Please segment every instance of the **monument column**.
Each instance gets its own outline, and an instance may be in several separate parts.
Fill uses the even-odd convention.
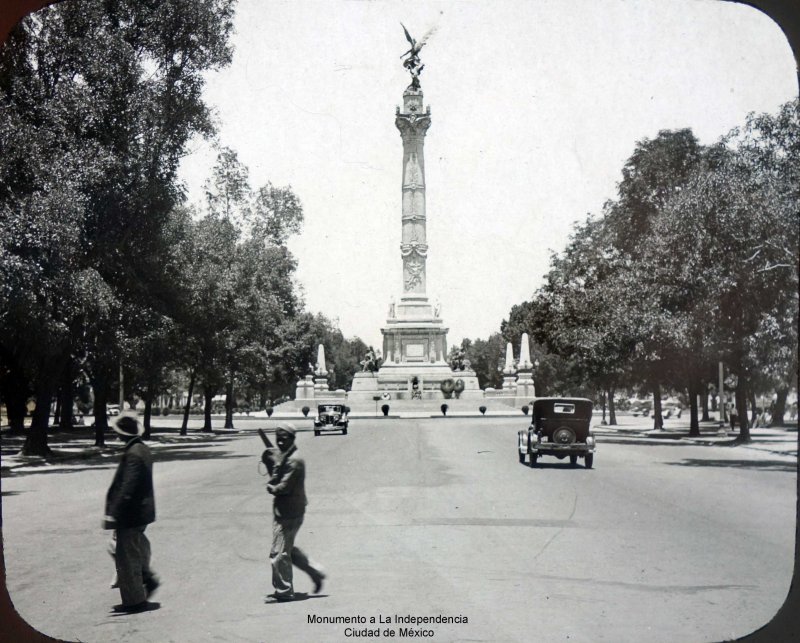
[[[412,84],[403,92],[403,110],[397,109],[395,123],[400,132],[403,142],[402,209],[401,255],[403,263],[403,298],[425,298],[426,288],[426,261],[427,253],[424,154],[424,139],[431,122],[430,108],[423,112],[423,94],[420,88]]]

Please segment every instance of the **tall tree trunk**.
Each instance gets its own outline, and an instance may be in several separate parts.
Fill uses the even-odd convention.
[[[30,393],[29,382],[24,371],[10,354],[3,351],[0,355],[0,362],[8,369],[0,383],[2,390],[2,397],[5,402],[10,430],[13,433],[23,433],[25,418],[27,414],[27,403]]]
[[[233,373],[231,369],[226,387],[225,416],[224,429],[233,429],[233,408],[234,404],[233,393]]]
[[[786,403],[789,391],[789,387],[786,387],[777,389],[776,394],[776,398],[772,409],[770,426],[779,427],[784,425],[784,417],[786,409]]]
[[[654,423],[653,430],[663,430],[664,424],[662,412],[660,386],[659,382],[652,385],[653,395],[653,415]]]
[[[27,388],[22,381],[14,383],[12,374],[12,379],[4,392],[10,429],[14,433],[20,433],[24,432],[24,423],[27,412],[26,401],[27,403],[28,392]]]
[[[214,391],[207,388],[204,391],[204,419],[203,432],[212,432],[211,414],[212,406],[212,400],[214,395]]]
[[[688,392],[690,405],[690,425],[689,436],[700,436],[698,416],[698,402],[697,379],[692,375],[689,382]]]
[[[609,425],[617,425],[616,412],[614,398],[615,393],[615,389],[613,386],[609,391]]]
[[[601,420],[602,425],[606,425],[607,424],[606,417],[606,393],[604,390],[601,395],[602,415],[602,422]]]
[[[105,434],[108,429],[107,407],[108,393],[105,377],[98,380],[96,379],[92,386],[94,395],[93,410],[95,429],[95,446],[105,446]]]
[[[192,402],[193,390],[195,382],[195,372],[193,369],[190,376],[190,379],[187,396],[187,402],[184,410],[183,419],[180,431],[180,435],[184,436],[187,435],[188,421],[190,411]]]
[[[701,422],[707,422],[711,421],[709,414],[709,392],[708,387],[706,382],[702,381],[700,383],[701,408],[702,412]]]
[[[63,371],[63,375],[61,387],[59,423],[62,430],[70,430],[73,426],[73,414],[74,394],[73,373],[74,367],[72,358],[68,359]]]
[[[750,405],[751,412],[750,421],[750,426],[755,426],[758,415],[758,404],[756,396],[754,392],[751,388],[748,388],[747,395],[748,400]]]
[[[47,433],[49,425],[52,397],[49,381],[39,381],[36,388],[36,405],[22,451],[23,455],[34,455],[45,456],[51,453],[48,443]]]
[[[71,380],[68,385],[66,381],[65,381],[61,389],[61,399],[59,419],[59,425],[62,430],[67,430],[73,428],[73,391]]]
[[[59,421],[60,416],[61,418],[62,406],[63,388],[58,388],[55,395],[55,408],[53,411],[53,424],[56,425]]]
[[[749,443],[751,440],[750,427],[747,415],[746,384],[745,378],[742,374],[738,374],[738,384],[735,390],[735,401],[738,414],[738,419],[740,423],[740,429],[739,434],[736,439],[736,443]]]
[[[149,385],[145,391],[144,399],[145,403],[143,419],[144,432],[142,437],[145,439],[150,439],[151,435],[151,420],[153,396]]]

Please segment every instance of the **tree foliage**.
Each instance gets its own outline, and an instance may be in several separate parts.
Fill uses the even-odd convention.
[[[798,218],[800,211],[800,130],[796,100],[782,107],[776,115],[751,115],[741,129],[734,130],[713,146],[701,147],[690,130],[660,131],[655,139],[640,141],[625,165],[616,200],[605,203],[601,216],[590,217],[576,228],[565,250],[553,256],[544,284],[529,301],[514,307],[502,328],[505,339],[517,341],[522,332],[528,332],[548,355],[555,355],[572,367],[573,386],[587,385],[611,396],[617,387],[637,387],[654,393],[656,426],[661,426],[660,399],[662,388],[683,391],[690,402],[692,432],[698,431],[697,397],[707,389],[702,383],[721,359],[735,376],[737,405],[742,422],[741,439],[749,439],[744,400],[758,392],[784,391],[796,385],[798,305]]]
[[[232,25],[232,3],[228,0],[137,2],[121,1],[61,3],[26,18],[15,29],[0,52],[0,224],[4,232],[0,247],[0,267],[3,286],[0,303],[4,361],[23,371],[36,392],[38,415],[24,448],[31,453],[46,453],[47,415],[55,384],[51,374],[62,373],[64,364],[85,357],[99,398],[106,396],[129,329],[125,324],[144,308],[160,311],[168,275],[162,270],[161,255],[165,248],[162,232],[170,212],[182,196],[176,180],[178,163],[190,136],[212,132],[210,115],[201,97],[204,72],[230,62],[228,38]],[[97,443],[103,443],[105,404],[97,416]]]

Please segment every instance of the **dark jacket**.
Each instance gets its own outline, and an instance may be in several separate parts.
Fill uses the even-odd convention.
[[[305,473],[305,465],[303,460],[297,453],[297,447],[293,444],[284,454],[278,448],[273,449],[272,453],[275,464],[272,476],[268,483],[274,487],[272,492],[274,496],[273,509],[275,517],[279,519],[289,519],[298,518],[304,515],[307,502],[304,485]]]
[[[126,528],[143,526],[155,521],[155,506],[152,473],[152,456],[149,448],[138,437],[129,441],[124,448],[122,457],[106,497],[106,515],[112,517],[116,523],[116,528]]]

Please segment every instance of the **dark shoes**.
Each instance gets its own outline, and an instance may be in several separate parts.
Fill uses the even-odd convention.
[[[278,595],[273,593],[265,596],[264,599],[264,603],[281,602],[290,602],[295,600],[295,594],[286,594]]]
[[[146,598],[149,599],[153,593],[157,590],[160,585],[160,583],[155,576],[150,576],[144,583],[146,591]]]
[[[323,584],[324,579],[325,581],[326,575],[320,572],[317,577],[313,579],[314,584],[313,591],[314,594],[318,594],[322,590]]]
[[[150,602],[146,600],[134,605],[118,605],[113,608],[114,612],[134,614],[143,612],[156,610],[160,608],[160,603]]]

